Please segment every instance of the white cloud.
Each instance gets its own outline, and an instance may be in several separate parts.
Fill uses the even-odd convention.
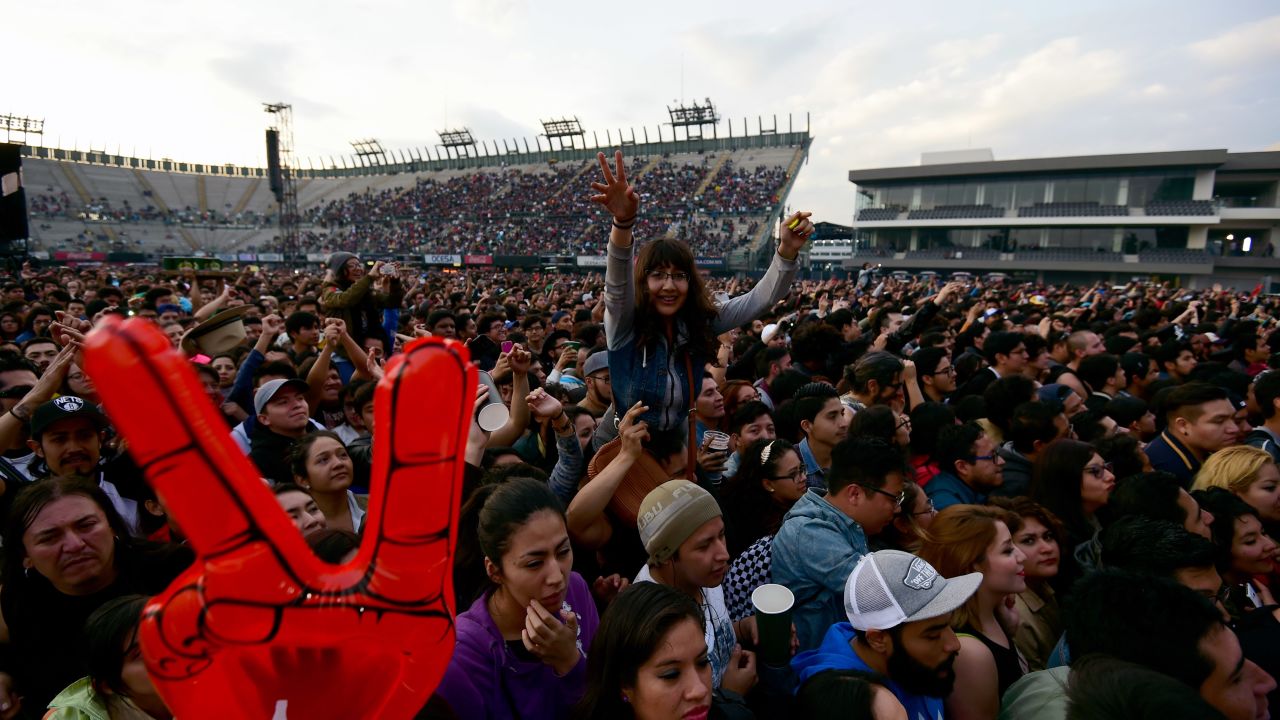
[[[1197,59],[1224,66],[1238,66],[1252,64],[1280,55],[1280,14],[1270,17],[1236,26],[1211,38],[1192,43],[1189,49]]]

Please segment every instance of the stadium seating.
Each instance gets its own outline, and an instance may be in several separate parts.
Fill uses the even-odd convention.
[[[899,207],[887,207],[885,208],[866,208],[859,211],[857,219],[860,221],[890,221],[897,220],[902,211]]]
[[[1018,208],[1018,217],[1085,217],[1108,216],[1129,216],[1128,206],[1118,205],[1103,205],[1096,202],[1061,202],[1045,203],[1041,202],[1033,205]]]
[[[917,220],[938,220],[1000,218],[1005,216],[1006,208],[984,204],[982,205],[949,205],[937,206],[932,209],[923,209],[911,210],[908,214],[908,219]]]
[[[1166,249],[1156,249],[1144,250],[1139,253],[1140,262],[1145,263],[1180,264],[1202,264],[1211,262],[1211,257],[1205,250],[1179,249]]]
[[[600,254],[607,240],[608,216],[585,199],[597,169],[595,161],[532,164],[404,174],[302,179],[297,183],[301,230],[297,247],[285,247],[275,223],[277,208],[265,179],[144,171],[118,167],[28,159],[25,165],[37,248],[58,249],[65,245],[88,250],[147,249],[176,245],[213,251],[307,252],[375,249],[391,253],[506,254]],[[635,231],[640,239],[668,234],[686,240],[699,256],[725,255],[755,239],[769,216],[776,209],[800,148],[783,147],[628,158],[644,210]]]
[[[1216,214],[1216,207],[1214,201],[1204,200],[1185,200],[1183,201],[1155,201],[1147,204],[1145,210],[1147,215],[1158,216],[1203,216]]]

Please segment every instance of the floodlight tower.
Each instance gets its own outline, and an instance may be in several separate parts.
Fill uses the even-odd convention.
[[[566,148],[573,149],[577,147],[576,138],[582,138],[582,147],[586,148],[585,141],[585,133],[579,119],[575,117],[540,121],[544,128],[544,135],[548,140],[548,145],[552,146],[554,140],[554,149],[559,150]]]
[[[279,226],[286,249],[295,250],[299,247],[299,216],[297,202],[297,190],[293,152],[292,107],[285,103],[263,103],[265,112],[274,115],[274,123],[267,133],[275,132],[278,139],[278,160],[280,171],[280,190],[276,197],[280,208]],[[271,160],[269,156],[268,161],[270,166]]]
[[[7,114],[9,115],[0,115],[0,129],[5,130],[7,143],[19,143],[24,145],[28,144],[31,136],[41,139],[43,132],[44,120]],[[15,141],[15,134],[19,139]]]
[[[703,138],[703,126],[710,124],[713,138],[716,138],[716,126],[720,118],[710,98],[706,98],[704,103],[694,102],[688,105],[681,103],[675,107],[667,106],[673,129],[673,137],[675,137],[676,129],[681,127],[685,128],[686,140]]]
[[[357,161],[362,161],[367,166],[371,166],[375,164],[387,164],[387,154],[377,139],[370,138],[361,140],[354,140],[350,142],[354,150]]]
[[[437,132],[441,142],[436,146],[443,149],[447,157],[457,158],[470,157],[476,153],[476,142],[472,133],[468,127],[441,130]]]

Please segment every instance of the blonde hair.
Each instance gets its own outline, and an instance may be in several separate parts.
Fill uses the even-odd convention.
[[[976,505],[953,505],[939,512],[930,525],[927,538],[922,542],[918,556],[930,564],[945,578],[958,577],[975,571],[975,565],[983,560],[999,534],[995,523],[1000,522],[1011,528],[1019,522],[1016,515],[999,507]],[[954,611],[951,624],[955,628],[980,624],[977,617],[978,601],[976,592],[964,605]]]
[[[1246,492],[1266,465],[1275,461],[1267,451],[1247,445],[1240,445],[1225,448],[1213,453],[1204,463],[1195,478],[1192,490],[1203,490],[1213,487],[1224,488],[1238,495]]]

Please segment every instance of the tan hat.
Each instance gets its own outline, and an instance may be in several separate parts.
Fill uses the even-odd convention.
[[[649,563],[655,564],[664,562],[674,554],[681,544],[703,525],[714,518],[722,516],[722,512],[716,500],[709,492],[692,482],[682,479],[675,479],[662,484],[647,494],[641,504],[637,524],[641,541],[649,555]]]
[[[242,318],[251,306],[246,305],[219,312],[190,330],[182,340],[182,349],[189,355],[200,353],[211,356],[228,351],[240,344],[246,337]]]

